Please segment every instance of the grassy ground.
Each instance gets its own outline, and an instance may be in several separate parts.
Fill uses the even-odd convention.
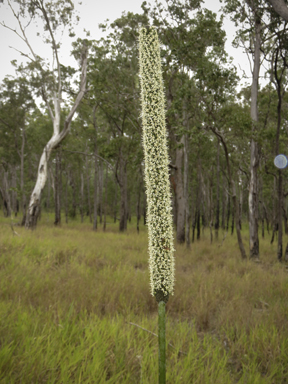
[[[0,216],[0,383],[50,383],[109,383],[146,384],[157,383],[158,359],[158,339],[146,330],[157,333],[157,303],[150,293],[147,246],[147,229],[142,225],[138,236],[133,219],[126,234],[118,233],[118,224],[108,224],[106,234],[100,228],[96,234],[89,223],[72,222],[59,228],[53,227],[53,217],[43,214],[36,231],[28,231],[20,227],[14,228],[20,236],[13,235],[9,220]],[[191,251],[184,246],[175,245],[176,273],[175,293],[167,303],[167,342],[173,345],[167,347],[167,384],[199,384],[258,383],[277,384],[288,383],[288,275],[285,264],[276,262],[276,243],[270,246],[270,236],[260,241],[261,262],[241,261],[236,236],[228,234],[221,247],[223,235],[220,230],[219,241],[210,245],[209,228],[201,240],[191,245]],[[248,249],[248,230],[246,226],[242,231],[247,253]]]

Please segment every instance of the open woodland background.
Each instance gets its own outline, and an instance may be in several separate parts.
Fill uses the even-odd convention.
[[[157,303],[149,291],[145,190],[138,60],[138,30],[140,26],[155,25],[160,39],[164,86],[166,96],[172,201],[175,235],[176,281],[175,294],[168,302],[167,340],[175,347],[168,347],[167,383],[288,383],[287,273],[284,261],[288,258],[287,237],[287,203],[288,187],[287,170],[277,170],[273,163],[275,156],[287,152],[287,24],[273,9],[268,1],[223,1],[223,14],[229,14],[238,26],[235,44],[246,49],[254,75],[250,86],[237,91],[238,76],[225,51],[225,33],[215,15],[195,0],[159,3],[153,9],[144,1],[141,14],[125,13],[110,25],[111,32],[108,38],[96,41],[88,34],[84,44],[88,51],[86,92],[77,109],[68,134],[52,150],[47,169],[47,181],[41,195],[37,217],[32,226],[27,221],[26,214],[31,194],[41,171],[40,158],[53,133],[51,110],[61,104],[60,132],[65,130],[65,121],[79,90],[79,68],[65,67],[58,62],[52,72],[37,56],[26,65],[15,62],[17,77],[6,77],[0,86],[0,202],[2,209],[0,220],[0,379],[4,383],[93,383],[152,383],[157,379],[157,339],[146,330],[156,332]],[[72,28],[72,20],[63,16],[73,14],[73,2],[63,0],[48,8],[52,33],[46,42],[55,52],[62,47],[50,39],[62,24]],[[71,28],[72,54],[77,58],[81,72],[85,61],[82,41],[76,39]],[[266,85],[260,86],[256,68],[266,67]],[[173,19],[173,24],[167,24],[165,14]],[[31,1],[32,6],[45,3]]]
[[[200,236],[200,225],[211,228],[211,236],[217,237],[219,228],[233,228],[238,222],[240,230],[242,221],[249,218],[249,193],[252,201],[249,227],[252,246],[244,243],[248,256],[259,258],[258,224],[263,237],[265,230],[273,242],[280,218],[287,234],[287,182],[286,171],[277,171],[273,163],[275,155],[285,153],[287,144],[286,47],[286,24],[274,11],[269,2],[240,3],[226,2],[225,12],[234,18],[239,28],[235,44],[245,47],[251,58],[252,70],[257,64],[255,50],[260,49],[261,62],[267,69],[267,86],[257,89],[258,78],[253,80],[254,93],[252,101],[250,85],[236,93],[238,77],[225,52],[225,33],[213,12],[196,7],[200,4],[196,1],[185,5],[180,2],[169,3],[150,9],[144,1],[142,5],[143,15],[126,13],[110,25],[111,32],[108,38],[97,41],[86,39],[85,43],[89,48],[87,75],[87,91],[78,108],[70,132],[52,151],[47,169],[47,181],[41,196],[41,209],[47,212],[55,211],[55,225],[73,220],[77,215],[89,217],[93,230],[108,219],[119,222],[119,231],[125,231],[130,217],[136,214],[139,218],[146,215],[146,202],[143,178],[143,152],[141,142],[141,112],[138,70],[138,28],[149,23],[157,26],[162,48],[164,86],[167,98],[167,128],[169,139],[171,186],[173,197],[172,204],[178,242],[189,242]],[[56,100],[62,101],[60,122],[62,129],[71,105],[77,94],[77,69],[60,65],[53,72],[32,58],[32,62],[26,65],[15,63],[19,77],[6,77],[1,85],[0,126],[1,190],[0,197],[5,217],[17,213],[20,221],[40,171],[40,157],[53,132],[51,116],[39,98],[43,92],[52,110]],[[81,41],[73,42],[72,54],[83,64]],[[66,11],[64,3],[50,10],[51,17]],[[164,18],[165,11],[174,21],[174,25],[168,25]],[[57,93],[60,80],[62,88],[61,95]],[[282,245],[282,229],[279,238]],[[55,50],[62,49],[55,45]]]

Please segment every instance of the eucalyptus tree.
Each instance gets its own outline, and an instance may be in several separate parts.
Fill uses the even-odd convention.
[[[197,73],[199,92],[201,96],[201,101],[204,105],[205,112],[203,119],[204,126],[215,134],[217,138],[217,183],[219,183],[219,140],[223,147],[228,171],[226,176],[229,188],[229,197],[231,193],[233,203],[232,218],[232,232],[233,230],[233,219],[235,214],[237,238],[242,258],[246,258],[246,255],[240,230],[240,217],[236,191],[237,172],[234,168],[234,175],[230,157],[233,149],[237,147],[240,152],[239,137],[243,136],[243,131],[237,133],[237,124],[227,117],[231,114],[236,114],[238,124],[240,120],[240,115],[237,109],[235,89],[238,78],[235,70],[232,66],[223,68],[221,64],[226,61],[225,55],[223,58],[219,58],[219,62],[215,61],[212,65],[210,62],[203,62]],[[219,185],[217,189],[216,217],[217,229],[219,228]],[[230,210],[228,205],[227,226],[227,231]],[[224,205],[222,209],[224,213]]]
[[[136,156],[141,144],[141,130],[139,113],[140,109],[139,96],[139,81],[137,77],[138,69],[136,36],[134,34],[137,25],[142,25],[146,20],[145,16],[135,15],[129,13],[111,23],[110,27],[114,29],[109,35],[107,39],[102,39],[93,45],[92,49],[94,53],[88,73],[88,77],[91,78],[91,97],[97,99],[98,106],[97,117],[101,117],[102,121],[106,121],[107,130],[106,135],[109,139],[109,152],[113,151],[115,155],[115,176],[120,188],[120,197],[121,195],[119,230],[124,231],[127,227],[128,197],[127,180],[127,176],[133,160],[137,159],[141,162],[140,158]],[[104,31],[108,26],[103,24],[101,27]]]
[[[225,3],[224,12],[230,15],[236,26],[240,24],[242,28],[239,28],[236,33],[236,37],[234,41],[235,46],[244,48],[248,54],[252,54],[253,66],[251,65],[252,78],[251,93],[251,106],[252,134],[257,131],[258,123],[258,109],[257,105],[258,97],[259,80],[261,49],[261,45],[263,49],[264,34],[266,26],[264,19],[265,13],[265,6],[266,4],[264,0],[249,0],[245,1],[235,0],[219,0]],[[250,258],[259,259],[259,253],[258,220],[258,188],[259,146],[252,135],[250,149],[251,156],[250,161],[249,205],[249,233],[250,239],[249,243],[250,253]]]
[[[27,123],[30,114],[36,107],[33,97],[30,85],[26,78],[20,76],[15,79],[5,77],[0,87],[0,140],[3,151],[0,155],[0,161],[4,167],[12,167],[12,171],[16,182],[16,170],[20,160],[20,205],[24,213],[26,201],[26,197],[24,191],[24,167],[25,147]],[[6,196],[6,200],[9,204],[9,193],[3,185],[3,192]],[[14,197],[13,211],[16,211],[16,202]],[[18,159],[14,156],[17,155]],[[5,171],[7,174],[7,169]],[[6,185],[8,181],[6,180]]]
[[[182,169],[185,145],[185,141],[189,135],[189,120],[195,120],[199,106],[199,100],[195,104],[195,87],[193,79],[197,70],[202,64],[204,58],[211,61],[217,56],[222,57],[224,52],[225,33],[222,29],[222,19],[218,22],[214,13],[208,10],[200,8],[201,1],[166,1],[166,15],[163,16],[164,6],[156,1],[156,6],[151,10],[143,2],[142,7],[152,19],[152,23],[158,28],[159,38],[163,47],[161,53],[163,60],[163,76],[166,90],[167,106],[167,123],[170,139],[174,142],[173,151],[174,166],[170,165],[174,173],[177,213],[177,241],[182,244],[185,240],[185,211],[187,190],[186,175],[184,175],[185,185],[185,195],[183,182]],[[167,22],[171,18],[173,23]],[[188,172],[187,165],[184,172]]]
[[[37,91],[38,95],[42,97],[50,116],[53,126],[53,132],[52,136],[44,148],[39,164],[37,178],[35,186],[30,198],[25,225],[28,229],[36,226],[40,208],[40,204],[41,194],[46,182],[48,163],[52,150],[56,148],[67,135],[70,130],[71,122],[80,102],[86,91],[86,82],[87,62],[88,46],[87,41],[83,41],[81,51],[77,58],[81,68],[81,80],[79,90],[72,100],[72,106],[68,114],[65,119],[62,130],[60,120],[62,97],[62,68],[59,57],[60,40],[57,43],[57,33],[62,29],[68,27],[70,36],[74,36],[72,31],[74,6],[71,0],[60,0],[56,2],[44,2],[44,0],[31,0],[27,1],[21,0],[17,1],[19,10],[8,0],[9,6],[18,23],[20,31],[16,30],[2,22],[2,26],[11,30],[17,34],[25,43],[29,50],[29,54],[21,53],[28,58],[29,62],[26,66],[26,71],[30,73]],[[53,61],[51,72],[44,61],[33,49],[26,33],[26,27],[24,24],[27,18],[34,21],[40,18],[44,32],[43,38],[45,43],[52,46]],[[50,103],[54,104],[53,108]]]
[[[259,142],[263,129],[261,129],[261,123],[259,120],[258,100],[259,86],[259,74],[261,62],[260,57],[262,51],[266,57],[270,51],[273,44],[270,40],[275,36],[279,38],[277,30],[279,26],[279,19],[271,11],[271,7],[268,1],[258,0],[235,1],[233,0],[221,0],[225,2],[224,11],[232,15],[232,19],[236,25],[242,24],[242,28],[237,31],[237,35],[235,41],[235,45],[246,49],[247,54],[252,54],[253,63],[252,78],[252,82],[250,94],[250,101],[252,125],[252,135],[250,140],[251,144],[249,198],[249,223],[250,245],[250,258],[259,258],[258,218],[259,203],[258,176],[258,170],[260,158],[260,151]],[[279,170],[278,201],[278,210],[277,215],[278,219],[281,223],[282,209],[281,199],[282,193],[282,174]],[[278,258],[281,259],[282,255],[282,229],[278,239]],[[281,120],[281,99],[278,105],[278,120],[277,124],[279,133]],[[275,78],[279,80],[281,76],[277,68]],[[262,128],[266,128],[267,118],[262,121]],[[281,90],[276,80],[276,87],[279,91],[278,96],[280,96]],[[277,49],[273,51],[277,57],[279,53]],[[276,11],[275,4],[275,1],[270,1]],[[279,151],[279,146],[276,145],[275,151]],[[279,144],[279,134],[277,135]],[[281,2],[278,2],[279,7]],[[273,72],[276,72],[274,67]]]
[[[269,27],[270,32],[272,36],[275,36],[270,43],[271,48],[271,57],[270,64],[271,62],[270,81],[274,84],[277,94],[278,101],[277,106],[277,125],[275,143],[275,156],[279,155],[280,151],[280,133],[282,128],[282,117],[283,101],[286,89],[288,60],[288,49],[287,30],[286,21],[284,24],[280,17],[276,17],[271,16],[272,21]],[[282,260],[283,248],[282,242],[283,240],[282,218],[283,196],[283,177],[282,170],[278,168],[278,194],[278,207],[277,211],[278,231],[278,242],[277,257],[280,262]]]

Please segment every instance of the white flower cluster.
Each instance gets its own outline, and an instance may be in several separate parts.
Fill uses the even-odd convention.
[[[143,142],[145,166],[145,178],[147,197],[147,203],[148,207],[147,218],[149,242],[149,260],[151,292],[153,296],[160,291],[166,296],[173,293],[174,283],[174,256],[172,211],[171,202],[171,195],[169,179],[167,135],[165,121],[165,105],[164,90],[161,67],[160,52],[160,47],[156,30],[153,27],[148,29],[142,27],[139,32],[139,50],[141,94],[142,112],[143,134]]]

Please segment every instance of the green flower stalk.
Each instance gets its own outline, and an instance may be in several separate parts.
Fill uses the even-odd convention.
[[[145,179],[148,209],[147,217],[149,244],[148,246],[151,292],[158,302],[159,324],[159,383],[165,383],[165,306],[171,293],[173,296],[174,280],[174,255],[173,229],[170,185],[169,180],[167,135],[165,121],[165,107],[164,90],[161,67],[160,48],[157,33],[154,27],[139,29],[139,45],[140,75],[143,133],[143,141],[145,168]]]

